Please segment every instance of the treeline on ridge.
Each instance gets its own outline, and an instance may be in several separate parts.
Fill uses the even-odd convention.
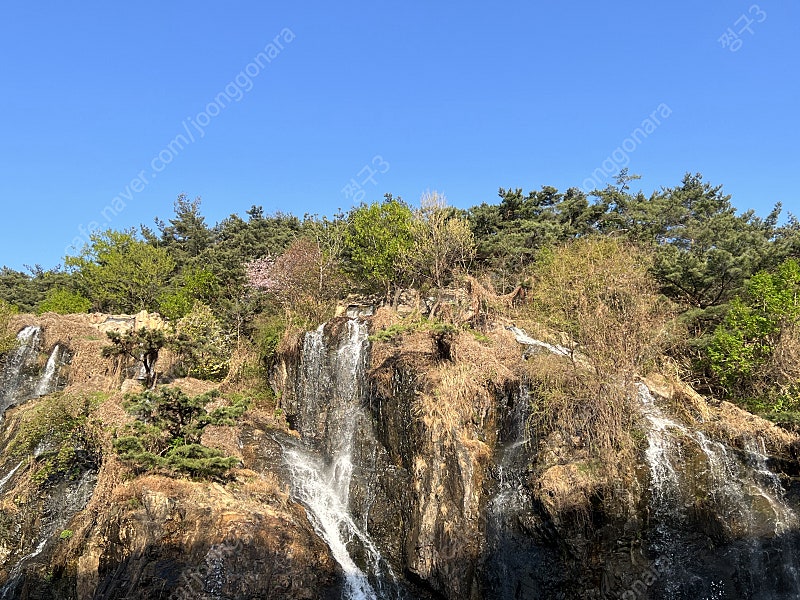
[[[687,174],[679,185],[650,193],[633,192],[629,184],[638,178],[622,170],[614,184],[588,195],[573,187],[563,192],[548,186],[526,193],[519,189],[499,189],[499,203],[484,203],[465,210],[450,207],[437,193],[426,194],[415,207],[388,193],[383,200],[328,217],[267,214],[255,205],[242,217],[235,214],[210,226],[201,213],[200,199],[177,198],[171,219],[155,219],[155,227],[95,232],[81,251],[65,258],[63,267],[47,270],[37,266],[25,273],[4,267],[0,273],[0,312],[86,312],[133,313],[143,310],[154,311],[217,348],[208,350],[218,361],[244,343],[258,348],[266,361],[287,328],[305,328],[332,317],[336,301],[351,293],[371,294],[395,303],[400,290],[411,288],[430,294],[447,287],[464,287],[467,277],[498,294],[535,288],[548,271],[542,265],[579,239],[584,244],[611,238],[647,257],[648,274],[684,335],[669,350],[701,391],[734,400],[781,422],[791,422],[800,411],[800,360],[800,222],[791,214],[782,219],[780,203],[765,219],[750,211],[738,213],[721,187],[705,182],[700,174]],[[224,367],[195,373],[212,378],[224,376]],[[614,284],[610,283],[604,297],[613,303]]]

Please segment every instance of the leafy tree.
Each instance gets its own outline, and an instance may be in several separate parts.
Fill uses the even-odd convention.
[[[176,335],[172,343],[187,363],[187,374],[196,378],[217,380],[221,379],[227,374],[230,362],[231,352],[230,342],[224,331],[221,323],[208,306],[199,301],[195,301],[192,310],[176,323]]]
[[[126,357],[137,361],[141,360],[145,373],[145,378],[147,387],[154,387],[156,380],[156,374],[155,367],[160,351],[169,342],[165,331],[158,329],[150,329],[142,328],[138,330],[131,330],[122,332],[112,331],[106,332],[113,345],[102,348],[102,355],[106,357]]]
[[[53,312],[61,314],[67,314],[84,313],[88,312],[91,307],[91,301],[79,293],[65,288],[52,288],[47,294],[46,298],[38,305],[36,310],[38,314],[42,314],[46,312]]]
[[[79,286],[92,302],[95,309],[105,311],[137,312],[141,310],[152,310],[158,307],[157,300],[177,264],[164,248],[157,248],[136,238],[132,231],[107,231],[90,235],[90,241],[78,256],[65,257],[65,263],[75,274]]]
[[[450,283],[456,271],[466,272],[475,255],[475,241],[468,220],[457,214],[454,210],[447,207],[446,200],[434,191],[422,196],[420,208],[414,213],[413,228],[414,246],[410,253],[410,260],[416,274],[438,289]]]
[[[234,457],[227,457],[220,451],[203,446],[200,441],[204,428],[211,424],[232,424],[247,408],[246,400],[242,399],[208,412],[205,406],[218,396],[217,392],[191,397],[178,388],[163,387],[156,390],[149,390],[125,400],[124,408],[137,419],[124,430],[125,434],[114,441],[115,449],[122,459],[128,462],[140,471],[160,469],[170,473],[185,473],[194,477],[219,477],[238,462]]]
[[[326,259],[317,241],[307,237],[297,238],[277,259],[267,257],[248,263],[247,268],[248,283],[251,288],[265,293],[284,310],[287,321],[291,321],[298,316],[303,324],[308,325],[319,323],[329,316],[338,289],[336,272],[331,262]]]
[[[345,238],[345,252],[349,259],[349,264],[358,281],[370,289],[384,291],[388,299],[392,288],[400,283],[407,270],[408,253],[413,244],[413,214],[410,208],[402,201],[387,195],[383,202],[379,202],[354,208],[348,215],[348,227]]]
[[[187,315],[196,301],[201,301],[205,303],[213,302],[219,298],[219,285],[217,276],[210,269],[191,267],[187,267],[182,274],[173,279],[173,291],[162,293],[158,301],[160,314],[169,319],[177,320]]]
[[[796,365],[796,355],[786,365],[776,353],[785,342],[795,343],[797,333],[795,327],[800,321],[800,263],[793,259],[787,259],[774,272],[762,271],[753,276],[747,284],[744,297],[733,301],[723,322],[715,330],[707,351],[712,370],[729,391],[736,393],[763,393],[768,387],[797,384],[796,378],[800,372]]]

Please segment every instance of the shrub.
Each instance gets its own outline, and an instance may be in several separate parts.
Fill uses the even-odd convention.
[[[238,461],[218,451],[201,445],[200,438],[205,427],[210,424],[231,425],[247,409],[249,402],[246,397],[237,397],[227,404],[208,412],[205,406],[219,395],[216,391],[191,398],[178,388],[164,387],[157,390],[149,390],[127,399],[123,405],[127,412],[136,417],[136,421],[124,429],[124,435],[114,440],[114,447],[119,456],[140,472],[158,469],[168,473],[185,473],[192,477],[205,478],[220,477]]]
[[[221,322],[216,317],[208,306],[199,301],[195,301],[191,311],[176,323],[176,335],[174,344],[186,362],[187,374],[201,379],[220,380],[227,374],[230,365],[231,351],[231,344],[223,329]]]
[[[10,329],[10,319],[17,311],[15,307],[4,300],[0,299],[0,355],[1,355],[15,348],[17,343],[15,335]]]
[[[105,394],[77,395],[58,393],[45,396],[23,414],[19,430],[10,445],[9,450],[12,455],[23,457],[31,455],[38,449],[38,467],[33,479],[38,483],[44,483],[60,476],[74,476],[84,469],[94,466],[99,459],[99,436],[96,424],[90,421],[89,417],[96,406],[105,399]]]
[[[530,296],[535,319],[556,331],[566,332],[577,347],[571,362],[549,354],[535,355],[528,362],[533,380],[535,429],[544,435],[558,431],[565,440],[575,439],[608,467],[609,475],[614,476],[619,467],[631,467],[635,442],[631,434],[638,411],[631,385],[637,375],[648,368],[660,354],[670,335],[670,308],[659,296],[655,283],[648,274],[649,256],[614,238],[584,238],[540,255]]]
[[[762,271],[753,276],[747,284],[743,297],[732,301],[723,322],[716,328],[706,349],[708,364],[721,387],[721,393],[741,401],[750,410],[783,421],[787,415],[798,412],[800,404],[800,262],[790,258],[772,272]]]
[[[53,288],[47,294],[46,298],[38,305],[36,310],[38,314],[42,314],[46,312],[54,312],[60,314],[68,314],[85,313],[89,311],[91,307],[91,301],[78,292],[73,291],[63,288]]]

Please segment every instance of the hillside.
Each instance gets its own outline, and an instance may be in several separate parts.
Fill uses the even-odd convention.
[[[243,393],[250,407],[230,425],[207,425],[201,443],[235,458],[235,466],[222,476],[205,479],[139,467],[121,458],[112,441],[132,418],[125,410],[121,388],[141,393],[143,384],[125,377],[124,364],[101,356],[105,329],[164,325],[154,316],[18,316],[13,326],[41,326],[34,371],[41,374],[56,344],[68,349],[56,391],[7,409],[2,426],[3,593],[9,598],[283,598],[394,597],[429,598],[594,597],[628,589],[655,573],[643,597],[696,598],[698,576],[745,595],[766,581],[743,580],[741,569],[754,559],[770,561],[761,566],[779,575],[775,593],[792,585],[788,566],[796,553],[797,436],[725,402],[709,402],[672,375],[653,371],[620,383],[630,422],[625,429],[580,432],[574,421],[591,402],[588,396],[567,415],[544,391],[554,389],[553,373],[578,372],[590,379],[600,376],[590,357],[559,353],[559,339],[535,340],[499,317],[487,321],[481,334],[471,329],[435,327],[405,304],[361,318],[354,315],[373,311],[361,302],[323,328],[279,349],[271,377],[276,396],[234,377],[220,383],[162,376],[160,386],[180,388],[192,397],[217,388],[216,406],[230,405]],[[473,307],[467,296],[446,305],[455,313],[467,314]],[[157,364],[167,372],[172,360],[164,355]]]
[[[795,218],[779,225],[780,207],[766,219],[734,211],[727,196],[695,174],[648,197],[629,192],[627,173],[591,199],[579,192],[500,190],[501,203],[457,210],[432,193],[415,208],[392,196],[329,218],[266,215],[257,207],[210,227],[200,214],[200,200],[177,199],[174,217],[153,230],[96,232],[78,255],[66,257],[66,270],[0,273],[0,587],[2,599],[287,598],[409,599],[626,598],[790,598],[800,596],[798,517],[798,418],[800,407],[800,231]]]

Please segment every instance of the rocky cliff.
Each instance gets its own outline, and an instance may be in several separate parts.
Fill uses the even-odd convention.
[[[64,349],[54,389],[39,396],[28,386],[8,406],[0,433],[0,597],[11,599],[299,598],[450,599],[574,598],[793,598],[800,592],[798,524],[797,437],[728,404],[709,402],[673,377],[652,373],[625,388],[636,416],[630,425],[634,448],[614,465],[601,464],[584,431],[542,425],[547,408],[533,367],[586,369],[574,355],[558,354],[556,341],[525,340],[503,325],[487,326],[483,332],[407,321],[384,309],[371,317],[341,317],[287,345],[270,378],[279,401],[256,400],[236,424],[207,427],[202,442],[238,459],[238,465],[221,481],[201,481],[134,472],[115,455],[110,442],[129,417],[122,408],[125,366],[100,357],[107,317],[22,317],[16,325],[41,327],[23,370],[38,381],[57,345]],[[169,382],[195,394],[219,386],[224,397],[235,387],[184,379]]]

